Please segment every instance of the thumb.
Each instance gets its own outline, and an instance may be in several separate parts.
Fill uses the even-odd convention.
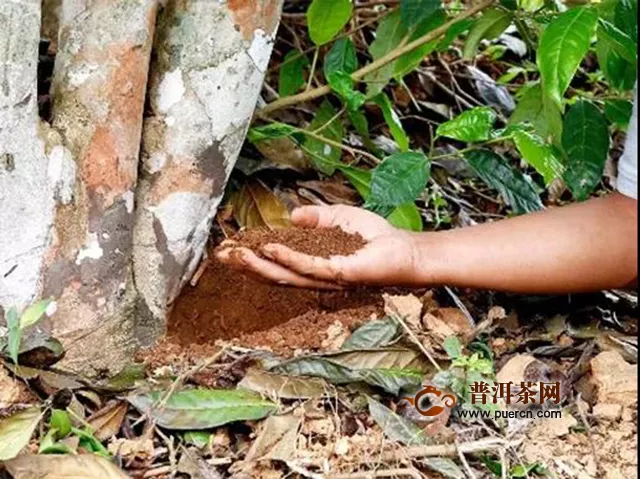
[[[296,226],[310,228],[325,228],[333,225],[334,217],[333,211],[330,207],[316,206],[304,206],[295,209],[291,214],[291,221]]]

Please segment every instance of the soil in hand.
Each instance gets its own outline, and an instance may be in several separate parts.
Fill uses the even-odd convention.
[[[296,251],[310,255],[326,258],[336,255],[348,256],[363,248],[366,244],[365,240],[358,234],[350,234],[345,232],[339,227],[313,229],[292,227],[273,230],[262,228],[246,230],[237,234],[233,239],[243,246],[259,253],[261,248],[266,244],[275,243],[282,244]]]
[[[359,321],[365,320],[371,313],[370,307],[382,308],[381,293],[375,289],[332,291],[301,289],[267,283],[245,275],[213,259],[195,287],[187,286],[174,305],[168,328],[168,340],[183,345],[210,343],[218,339],[239,338],[246,334],[267,330],[303,315],[315,320],[306,322],[310,328],[298,327],[291,331],[291,337],[286,336],[286,326],[282,331],[284,335],[266,335],[262,346],[271,346],[272,338],[277,338],[277,342],[303,347],[318,341],[318,328],[323,327],[330,318],[324,318],[324,314],[352,308],[367,307]],[[255,250],[266,243],[280,243],[305,253],[324,256],[339,254],[349,254],[361,248],[365,244],[361,237],[348,234],[337,228],[321,230],[296,228],[271,231],[258,229],[245,232],[236,239],[243,245]],[[251,336],[251,345],[258,345],[261,341],[260,336]]]

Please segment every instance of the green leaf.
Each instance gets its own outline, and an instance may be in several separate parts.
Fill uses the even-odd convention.
[[[491,108],[485,107],[478,107],[463,112],[453,119],[438,126],[436,132],[437,136],[443,136],[470,143],[484,141],[488,140],[494,123],[496,119],[496,114]]]
[[[532,166],[544,179],[546,185],[548,185],[555,179],[561,177],[564,170],[564,166],[561,160],[557,155],[552,145],[546,144],[541,138],[534,134],[524,131],[516,131],[514,134],[514,140],[517,147],[522,156],[528,164]]]
[[[423,192],[430,175],[430,163],[427,157],[421,152],[406,152],[392,155],[384,159],[382,163],[373,170],[371,184],[371,195],[367,201],[370,205],[388,207],[394,207],[413,201]]]
[[[381,428],[387,437],[393,441],[407,445],[426,444],[429,438],[424,435],[423,430],[411,421],[399,415],[371,397],[367,397],[370,415]]]
[[[42,318],[50,304],[52,303],[52,299],[44,299],[26,309],[22,314],[20,318],[20,329],[23,330],[38,323]]]
[[[106,458],[110,458],[111,454],[94,435],[92,431],[88,428],[80,429],[73,427],[71,429],[71,433],[79,438],[79,447],[83,448],[95,454],[102,456]]]
[[[632,39],[614,25],[602,19],[599,19],[598,24],[598,37],[606,39],[611,47],[623,58],[627,61],[633,63],[637,63],[637,42]]]
[[[393,209],[386,219],[395,227],[415,231],[422,231],[422,218],[417,208],[413,202],[400,205]],[[372,175],[371,171],[363,170],[358,168],[345,165],[340,165],[338,168],[356,189],[365,201],[369,200],[371,189],[371,181]]]
[[[405,131],[399,118],[393,107],[393,105],[385,93],[381,93],[374,98],[374,102],[381,108],[386,124],[387,124],[394,139],[398,145],[401,151],[406,152],[409,148],[409,138]]]
[[[8,330],[8,334],[7,351],[10,357],[17,366],[18,363],[18,357],[21,340],[21,333],[20,322],[17,311],[13,306],[7,311],[5,319]]]
[[[637,64],[629,62],[619,55],[611,43],[607,38],[600,38],[596,45],[596,51],[599,64],[607,81],[612,88],[623,91],[628,91],[633,89],[636,81],[637,73]]]
[[[625,129],[628,127],[631,117],[633,109],[633,103],[627,100],[614,99],[610,100],[606,100],[605,105],[604,112],[607,119],[621,128]]]
[[[414,27],[438,10],[440,10],[442,5],[440,0],[401,0],[400,5],[401,18],[404,25],[408,28]]]
[[[462,345],[458,337],[454,336],[448,336],[443,342],[442,346],[445,352],[446,352],[450,359],[456,359],[462,355]]]
[[[335,142],[341,143],[344,135],[344,128],[340,118],[335,118],[338,112],[329,101],[325,100],[318,109],[315,117],[307,129],[315,132],[319,135]],[[342,155],[342,151],[338,148],[332,145],[327,144],[318,139],[307,136],[305,137],[304,146],[311,154],[312,161],[314,165],[318,170],[327,175],[332,175]]]
[[[355,82],[354,81],[349,74],[343,71],[334,71],[328,74],[327,79],[330,87],[341,99],[349,111],[354,111],[359,109],[364,103],[366,99],[364,94],[354,89]]]
[[[352,14],[353,6],[350,0],[313,0],[307,12],[307,18],[309,33],[312,41],[318,46],[323,45],[329,42],[339,33],[349,20]]]
[[[544,209],[534,184],[518,170],[512,167],[503,158],[489,150],[482,149],[468,152],[465,157],[481,179],[499,192],[509,206],[518,214],[531,212]]]
[[[58,434],[58,429],[50,429],[44,437],[40,441],[39,447],[38,454],[74,454],[78,452],[68,444],[63,442],[55,441]]]
[[[615,7],[614,22],[615,26],[636,42],[638,37],[638,5],[637,0],[618,0]]]
[[[335,384],[344,384],[356,382],[364,382],[373,386],[379,387],[392,394],[398,395],[401,389],[419,386],[423,375],[423,366],[419,357],[415,351],[402,348],[387,348],[383,349],[349,350],[330,354],[301,356],[281,363],[271,368],[274,372],[296,376],[307,376],[324,378]]]
[[[587,7],[576,7],[562,14],[546,27],[540,38],[537,61],[541,76],[544,94],[556,104],[561,107],[564,94],[569,86],[578,67],[589,49],[597,25],[598,15],[597,10]]]
[[[561,112],[555,104],[547,104],[547,109],[543,100],[542,88],[541,85],[537,84],[527,89],[517,104],[516,108],[509,120],[509,125],[520,125],[526,123],[531,124],[538,135],[546,140],[556,137],[560,137],[562,126],[562,119]]]
[[[472,19],[466,19],[457,22],[452,25],[445,34],[439,42],[437,46],[437,50],[441,52],[446,51],[451,45],[458,37],[460,35],[468,30],[473,26],[474,22]]]
[[[158,401],[166,395],[166,391],[159,391],[126,397],[128,401],[142,413],[147,413],[156,421],[159,426],[175,430],[195,430],[212,428],[235,421],[261,419],[275,412],[278,408],[275,404],[250,391],[242,390],[193,389],[174,392],[168,399],[163,407],[158,406]]]
[[[326,79],[333,72],[339,71],[351,74],[358,69],[358,62],[356,54],[356,49],[354,43],[348,38],[340,38],[335,42],[330,50],[325,57],[324,62],[324,72]]]
[[[50,422],[50,427],[57,430],[59,438],[64,438],[70,433],[72,425],[69,416],[69,414],[65,411],[57,409],[52,409],[51,413]]]
[[[15,457],[29,442],[41,418],[41,413],[39,408],[35,407],[31,407],[0,420],[0,462],[9,460]]]
[[[531,474],[540,475],[546,475],[545,467],[539,461],[534,463],[526,464],[518,464],[511,468],[510,472],[510,476],[512,479],[529,478],[531,477]]]
[[[292,50],[287,53],[285,57],[282,65],[279,71],[278,86],[278,92],[281,97],[289,96],[297,93],[301,87],[305,84],[304,70],[309,64],[307,57],[296,50]]]
[[[201,431],[189,431],[184,433],[183,438],[186,443],[194,446],[199,449],[203,449],[208,446],[210,440],[213,435],[211,432]]]
[[[398,331],[398,323],[390,317],[385,319],[369,321],[352,333],[350,337],[343,343],[341,349],[345,350],[352,349],[363,349],[381,347],[385,346],[391,343],[397,335]]]
[[[478,47],[481,41],[485,39],[489,40],[494,39],[501,35],[509,26],[512,20],[512,14],[506,10],[495,8],[486,10],[483,14],[482,17],[476,20],[468,35],[464,45],[463,54],[465,59],[470,60],[474,58]]]
[[[545,2],[544,0],[518,0],[518,6],[523,10],[529,12],[535,12],[540,9],[544,6]]]
[[[371,187],[371,178],[372,176],[371,171],[345,165],[341,165],[337,167],[350,182],[365,201],[370,197]]]
[[[294,133],[297,130],[293,127],[283,123],[275,122],[266,125],[252,128],[248,131],[247,138],[251,143],[257,143],[263,141],[287,137]]]
[[[393,64],[393,76],[396,80],[400,81],[404,76],[413,71],[422,63],[423,59],[435,50],[442,41],[438,39],[435,39],[399,57]],[[446,22],[447,18],[446,13],[440,8],[433,11],[420,22],[409,37],[408,41],[411,42],[425,35],[431,31],[441,26]]]
[[[369,52],[373,60],[377,60],[393,50],[399,45],[408,34],[408,32],[401,20],[400,12],[396,10],[383,18],[380,22],[376,30],[375,40],[369,45]],[[395,62],[391,62],[383,67],[368,75],[364,79],[367,84],[367,93],[371,98],[381,92],[389,81],[394,76]]]
[[[586,199],[600,181],[602,176],[609,149],[609,134],[606,120],[600,111],[591,103],[584,101],[579,101],[568,112],[565,118],[562,139],[562,144],[568,159],[567,168],[564,175],[564,180],[576,199],[581,200]]]
[[[423,230],[423,223],[421,215],[414,202],[410,202],[405,204],[397,206],[387,217],[387,221],[395,227],[411,231],[419,232]]]

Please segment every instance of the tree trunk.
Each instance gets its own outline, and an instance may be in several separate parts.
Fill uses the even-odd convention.
[[[106,1],[102,0],[63,0],[59,16],[59,32],[54,76],[52,126],[39,121],[37,107],[37,67],[41,12],[39,0],[0,1],[0,232],[0,307],[24,306],[38,297],[54,297],[58,309],[45,326],[65,345],[66,355],[61,367],[87,374],[117,370],[138,346],[151,344],[164,330],[170,305],[199,262],[229,174],[235,162],[259,93],[279,16],[281,0],[230,0],[227,4],[209,0],[169,0],[159,14],[155,40],[157,0]],[[143,122],[145,97],[151,113]]]

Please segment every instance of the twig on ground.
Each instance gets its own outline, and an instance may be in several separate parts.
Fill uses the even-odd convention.
[[[405,331],[406,331],[410,338],[427,358],[432,365],[439,371],[443,370],[442,369],[437,362],[426,348],[415,334],[409,327],[403,319],[399,314],[393,314],[392,318],[399,322]]]
[[[465,99],[461,97],[439,80],[437,78],[433,73],[427,70],[423,69],[418,69],[417,72],[425,76],[442,90],[453,98],[461,105],[468,109],[474,108],[474,105],[469,102]]]
[[[471,17],[492,5],[496,0],[485,0],[463,12],[450,21],[435,29],[415,40],[393,50],[386,55],[356,71],[352,75],[353,81],[359,81],[371,73],[376,71],[394,61],[403,55],[414,50],[419,47],[444,35],[454,24]],[[299,94],[279,99],[265,106],[257,111],[257,116],[263,117],[276,110],[321,97],[331,93],[331,88],[326,85]]]
[[[337,474],[330,476],[334,479],[368,479],[390,477],[410,477],[418,479],[422,479],[422,476],[418,470],[414,468],[398,468],[394,469],[391,469],[372,471],[351,473],[347,474]]]
[[[163,476],[172,472],[172,466],[167,465],[165,466],[161,466],[150,469],[143,473],[141,477],[144,479],[148,479],[159,476]]]
[[[468,309],[460,299],[449,286],[444,286],[446,291],[453,300],[456,305],[462,312],[466,318],[471,329],[473,329],[476,327],[476,323],[473,317]]]
[[[177,473],[177,451],[174,445],[174,438],[166,435],[160,430],[155,427],[155,431],[158,435],[165,443],[169,451],[168,455],[169,457],[170,466],[169,477],[174,477]]]
[[[464,455],[460,449],[459,448],[457,449],[458,457],[467,475],[470,479],[476,479],[476,476],[470,466]]]
[[[182,386],[186,380],[201,371],[205,369],[223,356],[227,350],[227,346],[224,346],[220,351],[204,360],[179,376],[171,385],[167,391],[159,401],[155,407],[159,408],[163,408],[172,395],[176,392],[178,388]]]
[[[581,393],[579,393],[576,402],[577,406],[576,408],[586,429],[590,447],[591,451],[596,467],[596,471],[599,473],[603,473],[593,438],[592,431],[591,427],[587,419],[585,412],[580,405]]]

